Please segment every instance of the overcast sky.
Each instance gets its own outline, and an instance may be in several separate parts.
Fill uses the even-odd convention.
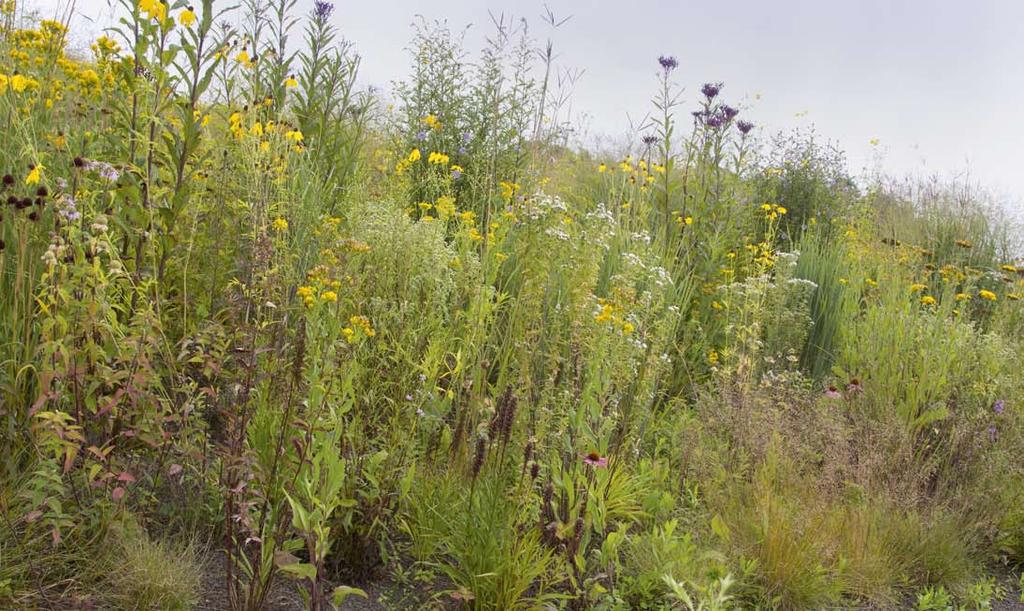
[[[1024,211],[1024,87],[1024,0],[760,0],[647,2],[550,0],[546,4],[557,16],[573,18],[553,34],[560,65],[586,70],[575,90],[574,109],[587,112],[589,133],[620,137],[628,127],[627,114],[637,119],[647,112],[656,81],[658,55],[675,55],[680,61],[675,77],[687,90],[684,102],[692,107],[703,81],[724,81],[723,99],[745,106],[744,116],[768,132],[813,124],[820,136],[836,141],[848,154],[851,170],[859,174],[879,154],[884,155],[884,167],[892,173],[952,176],[969,172],[973,179],[1004,195],[1010,207]],[[332,18],[362,56],[362,81],[385,89],[408,73],[411,24],[417,13],[431,19],[446,19],[453,28],[472,25],[466,44],[475,51],[490,28],[488,10],[527,18],[537,39],[547,38],[550,29],[540,20],[546,2],[538,0],[451,0],[431,2],[408,0],[338,1]],[[77,0],[78,14],[97,19],[109,14],[106,0]],[[77,35],[86,36],[100,28],[83,19]],[[313,0],[298,0],[297,11],[309,12]],[[62,0],[37,0],[46,11]]]

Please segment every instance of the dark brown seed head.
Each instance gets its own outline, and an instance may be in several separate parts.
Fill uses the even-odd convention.
[[[79,168],[83,168],[85,165],[85,161],[82,157],[78,156],[74,157],[73,162],[74,167]]]
[[[36,194],[37,196],[45,198],[49,195],[48,190],[45,186],[41,186],[37,189]]]
[[[3,185],[6,187],[13,185],[15,181],[14,177],[10,174],[5,174],[2,179]]]
[[[27,215],[29,220],[34,222],[38,220],[38,213],[35,211],[33,211]]]
[[[472,466],[472,477],[475,479],[479,474],[485,462],[487,446],[487,441],[485,437],[481,435],[477,440],[475,451],[474,460]]]

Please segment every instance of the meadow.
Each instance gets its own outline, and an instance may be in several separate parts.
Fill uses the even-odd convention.
[[[74,23],[34,18],[32,2],[2,0],[0,15],[0,609],[700,609],[1009,609],[1023,606],[1024,519],[1024,268],[1018,229],[980,191],[962,183],[853,178],[841,151],[809,132],[767,133],[730,85],[694,82],[670,54],[649,59],[652,102],[631,141],[612,151],[577,145],[568,116],[573,76],[557,65],[558,39],[537,40],[524,22],[496,16],[483,49],[470,51],[445,23],[419,20],[411,32],[408,77],[387,93],[360,87],[359,56],[331,20],[333,5],[319,0],[308,13],[289,0],[196,1],[118,0],[119,21],[87,47],[71,43]]]

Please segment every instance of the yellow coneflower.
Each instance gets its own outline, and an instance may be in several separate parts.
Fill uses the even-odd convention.
[[[189,27],[196,22],[196,15],[192,6],[189,6],[179,14],[178,19],[179,24],[185,27]]]

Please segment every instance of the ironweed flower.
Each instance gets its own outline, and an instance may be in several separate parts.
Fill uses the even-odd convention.
[[[719,108],[720,112],[724,118],[728,121],[733,119],[739,114],[739,110],[727,105],[723,105]]]
[[[702,88],[701,91],[705,97],[709,100],[714,99],[720,92],[722,85],[721,83],[705,83]]]
[[[670,72],[678,67],[678,60],[673,56],[665,56],[663,55],[658,58],[659,63],[666,74]]]
[[[736,125],[741,134],[746,135],[754,128],[754,124],[750,122],[743,120],[739,120]]]
[[[317,0],[314,5],[314,13],[317,19],[325,20],[329,18],[335,8],[333,3]]]

